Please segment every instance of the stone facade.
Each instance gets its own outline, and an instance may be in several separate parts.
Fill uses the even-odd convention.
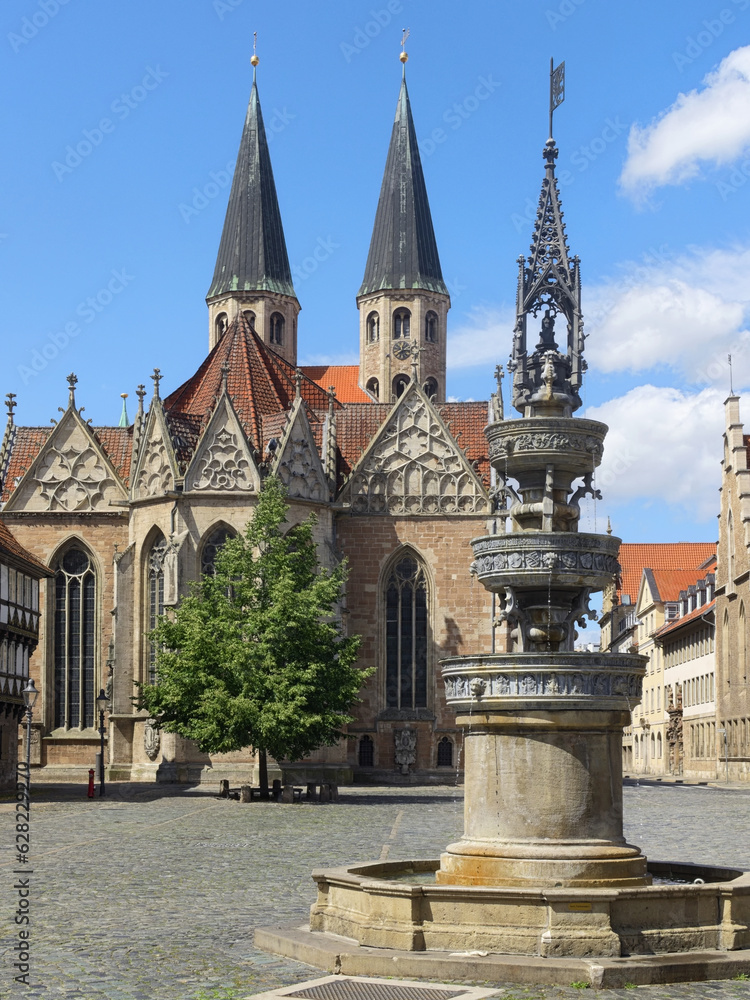
[[[750,612],[750,468],[748,462],[748,439],[740,419],[740,399],[730,395],[725,404],[726,425],[722,469],[721,506],[716,578],[716,679],[715,688],[716,710],[715,745],[712,749],[717,758],[720,773],[730,780],[750,781],[750,682],[748,666],[748,634],[747,617]]]

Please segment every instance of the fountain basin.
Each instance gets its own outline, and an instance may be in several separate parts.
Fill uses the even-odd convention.
[[[621,540],[613,536],[572,532],[555,532],[530,531],[483,536],[471,541],[474,557],[473,569],[481,583],[493,592],[507,587],[540,589],[545,595],[550,587],[554,590],[575,590],[585,586],[595,590],[605,589],[618,569],[617,557]]]
[[[532,888],[414,884],[400,880],[406,875],[429,875],[440,868],[437,859],[369,863],[313,872],[319,895],[311,910],[310,930],[352,939],[362,946],[414,951],[468,952],[546,957],[609,957],[737,950],[750,948],[750,873],[728,868],[650,861],[649,873],[703,879],[705,884],[662,884],[623,888]]]
[[[593,470],[601,462],[607,425],[597,421],[580,418],[574,419],[557,416],[536,416],[492,423],[487,426],[485,433],[488,441],[490,461],[500,469],[515,477],[520,473],[536,470],[549,464],[568,469],[576,476]]]

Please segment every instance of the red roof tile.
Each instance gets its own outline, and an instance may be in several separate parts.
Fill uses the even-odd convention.
[[[261,451],[263,444],[262,421],[265,416],[287,410],[296,394],[295,367],[265,345],[252,329],[243,315],[239,314],[195,374],[165,399],[164,408],[170,421],[180,414],[203,420],[213,409],[221,390],[224,365],[228,368],[227,380],[228,392],[249,440]],[[325,410],[328,405],[328,394],[304,374],[300,386],[301,396],[312,409]]]
[[[717,543],[681,543],[623,543],[620,548],[619,557],[621,572],[618,588],[618,595],[629,595],[633,604],[637,600],[643,569],[648,568],[655,570],[696,570],[708,559],[715,556]],[[690,582],[695,583],[695,574]]]
[[[31,575],[42,574],[51,575],[49,569],[34,556],[21,546],[5,524],[0,519],[0,551],[9,555],[28,564],[28,569]]]
[[[337,399],[343,403],[363,403],[372,402],[370,396],[359,387],[359,365],[330,365],[328,366],[302,366],[302,372],[325,391],[332,385],[335,390]]]
[[[698,573],[694,570],[665,570],[651,569],[651,573],[658,592],[658,597],[661,602],[674,602],[678,601],[680,593],[696,583],[697,579],[702,578],[703,573]]]

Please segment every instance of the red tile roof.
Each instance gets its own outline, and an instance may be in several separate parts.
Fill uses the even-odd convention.
[[[490,474],[490,466],[488,454],[488,444],[484,432],[488,422],[488,406],[486,402],[475,402],[446,403],[438,407],[440,414],[460,447],[466,454],[469,461],[476,464],[476,468],[486,488],[489,488]]]
[[[697,608],[681,618],[675,619],[667,623],[655,632],[654,636],[659,638],[677,631],[683,626],[699,619],[715,608],[715,600]]]
[[[620,548],[619,559],[621,574],[618,583],[618,596],[629,595],[633,604],[637,598],[644,568],[656,570],[695,570],[716,554],[716,543],[681,543],[623,543]],[[690,583],[694,583],[697,577],[695,573]]]
[[[678,601],[680,593],[696,583],[697,579],[701,578],[705,573],[699,573],[694,570],[654,570],[649,568],[658,593],[658,599],[662,602],[674,602]]]
[[[229,395],[249,439],[260,452],[263,446],[262,421],[265,416],[288,410],[296,394],[295,367],[265,345],[243,316],[239,314],[195,374],[163,401],[169,422],[181,416],[186,416],[203,421],[212,410],[221,391],[224,365],[228,367],[227,382]],[[328,406],[328,395],[311,379],[303,374],[300,387],[301,396],[312,409],[325,410]]]
[[[343,403],[363,403],[372,402],[370,397],[359,385],[359,365],[330,365],[328,366],[302,366],[301,371],[325,391],[332,385],[335,390],[337,399]]]
[[[26,563],[30,574],[36,576],[37,574],[51,575],[49,569],[34,556],[21,546],[5,524],[0,519],[0,551]]]

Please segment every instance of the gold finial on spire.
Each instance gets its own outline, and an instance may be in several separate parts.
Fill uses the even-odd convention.
[[[405,50],[405,43],[409,36],[410,32],[410,28],[404,28],[402,32],[402,36],[401,45],[402,50],[399,58],[403,65],[404,71],[405,73],[405,65],[408,60],[408,55]]]
[[[250,61],[254,69],[254,76],[255,74],[255,68],[259,63],[259,58],[257,55],[257,30],[253,34],[253,54]]]
[[[608,515],[607,522],[607,533],[608,535],[612,535],[612,529],[610,517]]]

